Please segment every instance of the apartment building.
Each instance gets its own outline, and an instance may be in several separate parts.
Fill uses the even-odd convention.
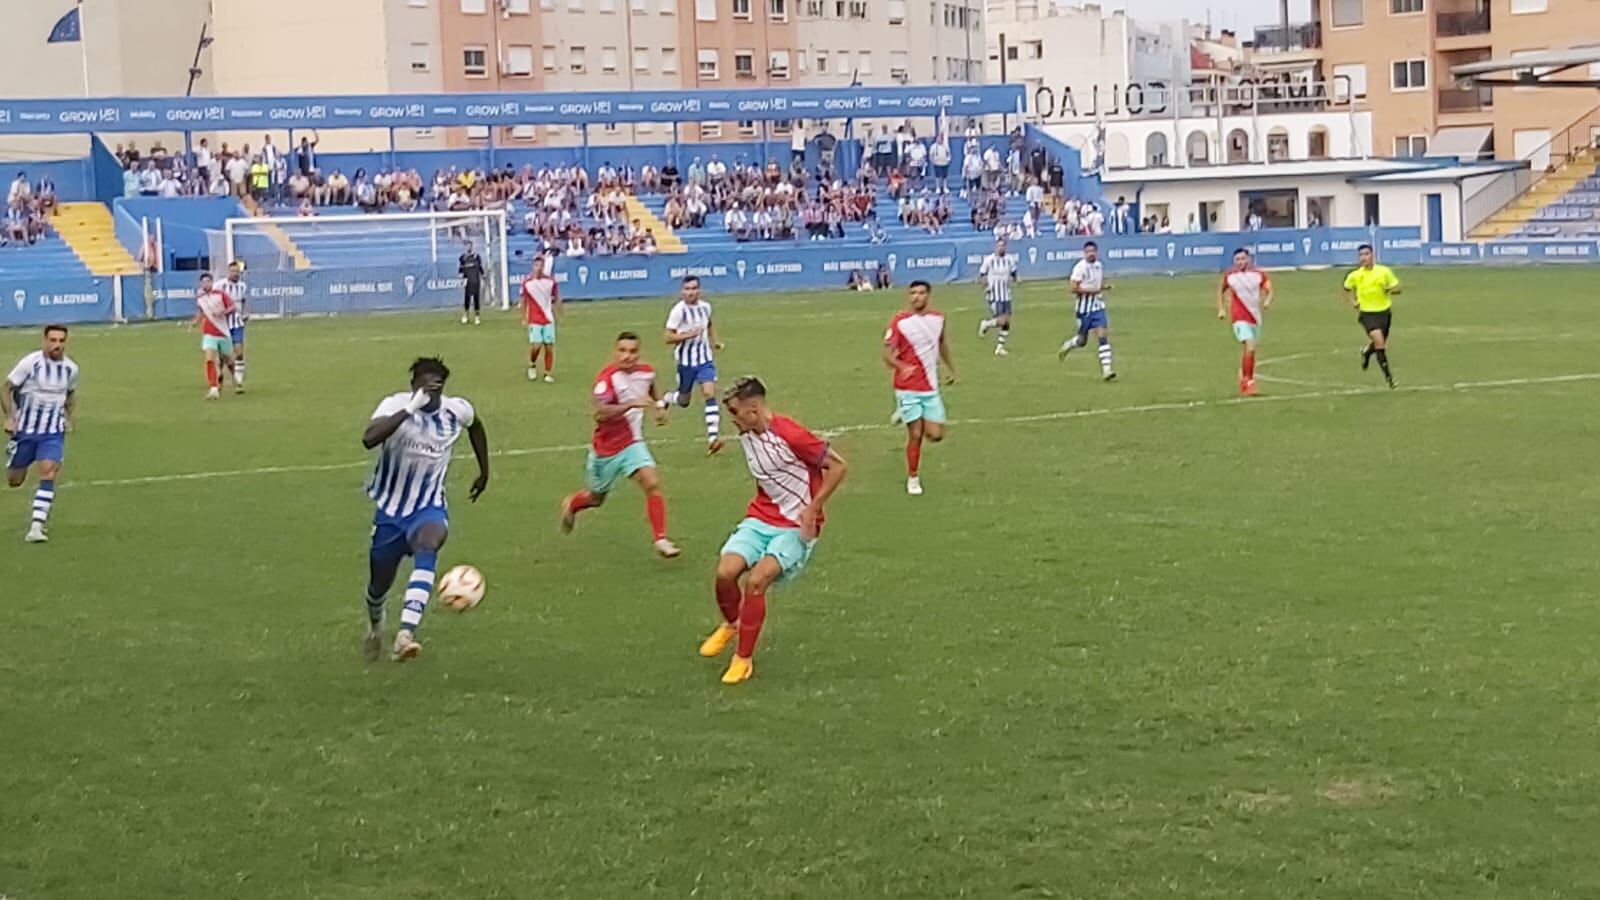
[[[1549,163],[1549,141],[1600,104],[1600,95],[1591,89],[1460,88],[1449,74],[1453,65],[1549,50],[1600,45],[1600,0],[1312,0],[1307,22],[1257,31],[1256,60],[1268,65],[1276,58],[1304,61],[1373,112],[1376,149],[1399,156],[1480,154],[1504,159],[1528,158],[1540,169]],[[1600,78],[1600,65],[1595,67],[1585,75]]]
[[[1149,107],[1171,106],[1172,89],[1186,85],[1190,78],[1189,26],[1183,22],[1137,21],[1120,10],[1108,11],[1097,4],[1068,6],[1047,0],[988,0],[986,7],[986,80],[1025,84],[1035,114],[1047,119],[1121,118],[1128,114],[1130,89],[1137,99],[1135,115]]]

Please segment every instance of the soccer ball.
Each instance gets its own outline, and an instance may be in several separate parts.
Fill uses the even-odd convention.
[[[472,566],[462,565],[449,570],[438,583],[437,592],[439,597],[448,607],[457,612],[464,612],[475,608],[483,599],[485,592],[485,582],[481,572]]]

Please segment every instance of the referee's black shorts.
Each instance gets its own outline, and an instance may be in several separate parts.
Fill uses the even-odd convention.
[[[1376,331],[1380,332],[1384,337],[1388,336],[1391,326],[1392,310],[1385,310],[1380,312],[1360,312],[1358,318],[1364,332],[1369,333]]]

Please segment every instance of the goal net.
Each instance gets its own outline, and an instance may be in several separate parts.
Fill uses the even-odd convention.
[[[312,270],[336,275],[341,271],[369,273],[391,269],[395,275],[436,280],[459,279],[460,259],[469,245],[483,259],[483,305],[508,308],[511,302],[507,246],[506,213],[502,210],[398,214],[356,214],[238,218],[227,220],[222,230],[207,232],[212,268],[221,271],[229,261],[241,261],[254,278],[264,273]]]

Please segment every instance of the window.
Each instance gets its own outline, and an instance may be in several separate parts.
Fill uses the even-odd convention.
[[[531,14],[531,4],[530,0],[505,0],[504,10],[509,15],[526,15]]]
[[[815,72],[818,74],[828,74],[830,70],[829,65],[830,60],[828,52],[824,51],[816,51],[815,56]]]
[[[531,77],[533,73],[534,51],[532,45],[509,45],[507,49],[505,75],[512,77]]]
[[[616,0],[598,0],[598,11],[601,13],[609,13],[614,14],[616,11]]]
[[[410,44],[409,55],[410,69],[414,72],[426,72],[430,70],[431,62],[431,48],[429,44],[424,42],[415,42]]]
[[[569,68],[572,73],[582,73],[586,71],[586,47],[581,45],[574,45],[569,48]]]
[[[476,125],[471,125],[466,127],[466,135],[469,140],[476,141],[484,141],[488,140],[490,135],[488,126]]]
[[[1365,99],[1367,95],[1367,76],[1365,64],[1342,64],[1334,66],[1332,70],[1334,83],[1333,87],[1334,99],[1341,102],[1347,102],[1351,100]]]
[[[1363,0],[1332,0],[1332,24],[1335,28],[1360,26],[1364,23],[1363,12]]]
[[[721,137],[722,128],[720,122],[706,122],[701,124],[700,129],[700,135],[702,139],[716,139]]]
[[[870,51],[863,50],[858,55],[857,71],[860,75],[867,76],[872,75],[872,59]]]
[[[777,135],[786,136],[792,133],[791,123],[787,120],[777,120],[772,122],[770,129],[773,135]]]
[[[661,69],[663,73],[669,74],[678,72],[677,48],[668,47],[661,50]]]
[[[848,5],[849,13],[849,18],[857,20],[867,20],[868,16],[867,11],[867,4],[866,0],[850,0]]]
[[[583,0],[568,0],[568,10],[572,12],[583,12]]]
[[[751,16],[751,0],[732,0],[732,16],[736,19],[750,20]]]
[[[1029,41],[1022,44],[1022,58],[1029,60],[1037,60],[1042,58],[1043,54],[1042,41]]]
[[[460,0],[459,8],[462,13],[469,14],[483,14],[487,12],[487,0]]]
[[[788,50],[774,50],[769,52],[769,74],[774,79],[788,79],[790,75],[790,55]]]
[[[808,64],[809,60],[807,51],[803,49],[796,51],[796,56],[797,68],[801,73],[805,73],[809,71]]]
[[[735,77],[739,79],[751,79],[755,77],[753,62],[753,51],[747,50],[735,50],[733,55],[735,70]]]
[[[1427,137],[1423,135],[1411,135],[1409,136],[1396,136],[1395,141],[1395,156],[1405,158],[1425,156],[1427,148]]]
[[[618,70],[618,54],[617,47],[601,47],[601,68],[603,72],[613,73]]]
[[[716,0],[695,0],[696,21],[717,21],[716,6]]]
[[[647,134],[651,132],[652,128],[651,123],[639,123],[634,126],[635,134]],[[670,133],[670,125],[666,130]]]
[[[757,132],[757,126],[755,121],[751,120],[742,120],[738,122],[738,128],[741,135],[746,136],[754,136]]]
[[[697,70],[698,78],[702,80],[715,80],[719,78],[719,55],[716,49],[700,49],[697,55]]]
[[[557,57],[557,52],[554,46],[547,45],[542,48],[542,67],[545,72],[555,72],[558,66]]]
[[[1420,13],[1424,11],[1424,0],[1389,0],[1390,13],[1396,15]]]
[[[416,139],[423,140],[434,140],[437,134],[433,128],[420,128],[414,130],[413,134]]]
[[[467,77],[481,78],[487,76],[487,48],[481,45],[463,47],[463,74]]]
[[[824,5],[823,0],[806,0],[805,15],[811,18],[820,18],[824,16]]]
[[[408,0],[408,6],[415,8],[427,8],[427,0]]]
[[[850,74],[854,71],[850,51],[839,51],[837,58],[836,71],[842,75]]]
[[[887,7],[887,16],[889,24],[894,25],[901,25],[905,23],[907,11],[906,0],[889,0]]]
[[[630,10],[632,14],[639,15],[645,15],[648,11],[648,7],[647,0],[630,0]]]
[[[647,73],[650,69],[650,51],[648,47],[633,47],[633,68],[635,72]]]
[[[676,10],[677,0],[662,0],[660,10],[660,14],[670,16],[676,14]]]
[[[1397,61],[1392,65],[1392,88],[1396,91],[1421,90],[1427,86],[1426,69],[1426,61],[1421,59]]]
[[[768,10],[770,19],[779,22],[786,22],[788,19],[788,4],[787,0],[768,0]]]
[[[1511,14],[1541,13],[1548,10],[1548,0],[1511,0],[1510,7]]]
[[[519,125],[509,128],[509,134],[512,141],[530,142],[535,140],[535,126],[529,125]]]
[[[890,76],[903,82],[908,78],[909,59],[907,51],[890,51]]]
[[[540,9],[543,11],[555,11],[555,0],[540,0]]]

